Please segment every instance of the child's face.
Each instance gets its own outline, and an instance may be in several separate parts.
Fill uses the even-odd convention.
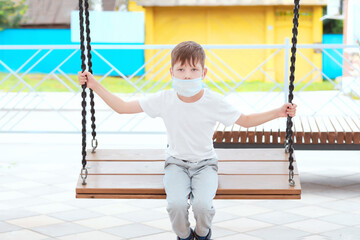
[[[179,61],[174,64],[173,68],[170,68],[170,74],[176,78],[185,80],[186,79],[195,79],[201,77],[204,79],[206,75],[207,71],[207,67],[203,69],[201,64],[200,61],[196,62],[195,66],[190,65],[187,61],[182,66],[180,61]]]

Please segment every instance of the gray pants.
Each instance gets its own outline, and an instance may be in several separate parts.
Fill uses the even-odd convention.
[[[211,229],[212,220],[215,214],[215,209],[212,204],[212,201],[216,194],[218,186],[218,158],[207,159],[194,163],[172,157],[167,157],[165,163],[165,174],[163,180],[167,197],[167,208],[172,226],[172,228],[176,235],[182,238],[188,237],[190,233],[190,223],[188,219],[188,210],[191,206],[188,202],[189,196],[196,222],[196,233],[200,236],[204,236],[208,234],[210,227]]]

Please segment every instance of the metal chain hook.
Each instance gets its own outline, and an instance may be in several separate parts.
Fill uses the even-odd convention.
[[[91,141],[92,147],[92,153],[93,153],[97,152],[95,151],[98,145],[98,143],[97,139],[92,139],[92,143]]]
[[[81,175],[82,181],[83,179],[82,185],[86,185],[87,184],[86,181],[88,175],[88,171],[86,167],[83,167],[81,171]]]
[[[294,176],[294,172],[295,171],[291,170],[289,172],[289,185],[291,186],[295,186]]]

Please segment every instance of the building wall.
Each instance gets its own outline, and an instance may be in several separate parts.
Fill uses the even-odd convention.
[[[202,44],[284,44],[286,37],[292,38],[292,7],[288,6],[234,6],[230,7],[145,7],[145,44],[177,44],[183,41],[192,40]],[[210,50],[213,52],[206,51],[207,57],[206,64],[214,73],[208,72],[208,77],[215,81],[219,78],[223,79],[238,78],[226,65],[241,75],[245,77],[276,50]],[[298,44],[322,43],[322,23],[319,19],[322,15],[322,6],[302,6],[301,11]],[[271,77],[280,83],[284,81],[284,52],[283,50],[261,68]],[[158,79],[165,75],[169,70],[170,54],[157,67],[150,71]],[[296,80],[305,75],[313,67],[299,56],[297,59]],[[301,52],[321,69],[321,53],[316,53],[312,50],[301,50]],[[248,80],[255,80],[270,81],[258,69]],[[146,50],[145,55],[146,62],[157,52],[153,50]],[[166,51],[158,55],[154,61],[161,59],[170,51]],[[218,56],[222,61],[216,59],[212,54]],[[313,78],[309,76],[305,81],[309,81]],[[322,81],[319,76],[316,81]],[[218,69],[215,65],[219,66],[222,70]],[[165,65],[165,69],[159,70]]]

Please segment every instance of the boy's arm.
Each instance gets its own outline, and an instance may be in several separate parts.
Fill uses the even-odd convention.
[[[115,111],[120,114],[124,114],[137,113],[143,112],[143,110],[140,105],[138,100],[134,100],[129,102],[127,102],[123,100],[107,90],[107,89],[100,84],[95,84],[97,85],[93,88],[94,92],[102,98],[108,106],[109,106]]]
[[[266,112],[250,114],[249,115],[241,114],[241,115],[235,123],[246,128],[252,127],[260,125],[264,123],[280,117],[285,117],[289,116],[294,117],[296,113],[296,110],[297,104],[285,103],[284,105],[279,108],[274,109]]]

